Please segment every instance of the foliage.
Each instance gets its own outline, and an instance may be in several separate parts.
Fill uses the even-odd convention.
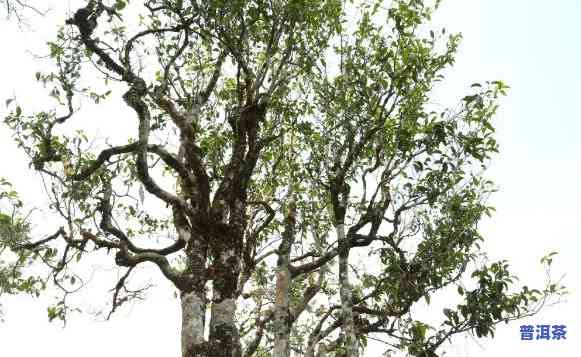
[[[478,223],[494,211],[485,201],[496,188],[482,174],[497,149],[492,120],[500,98],[509,87],[500,80],[474,85],[456,108],[439,110],[429,102],[434,88],[453,63],[461,36],[428,29],[427,25],[437,5],[415,0],[343,2],[336,0],[209,1],[153,0],[140,4],[120,0],[105,2],[90,0],[70,18],[48,45],[55,72],[35,74],[57,104],[53,110],[31,113],[15,101],[5,122],[14,132],[17,143],[30,156],[31,166],[45,177],[52,208],[62,224],[51,237],[25,245],[31,255],[41,251],[55,284],[69,294],[75,267],[97,249],[115,254],[112,263],[125,270],[114,290],[111,312],[143,291],[126,289],[131,274],[145,263],[154,263],[181,293],[185,329],[196,329],[182,333],[183,356],[264,356],[289,356],[291,350],[306,357],[326,352],[355,357],[373,337],[387,341],[387,347],[417,356],[435,356],[438,348],[453,335],[469,331],[479,337],[493,335],[496,324],[536,313],[549,297],[563,293],[560,286],[550,285],[545,289],[516,289],[506,261],[488,263],[482,251]],[[113,120],[99,114],[92,115],[102,126],[134,122],[133,131],[104,141],[73,117],[91,115],[79,109],[81,102],[112,103],[119,97],[126,103]],[[412,318],[413,307],[450,288],[458,291],[458,304],[443,309],[439,325]],[[63,302],[49,309],[49,318],[66,318],[67,304]],[[211,310],[210,322],[192,312]],[[206,323],[210,331],[209,339],[203,338]]]
[[[22,215],[22,203],[18,197],[17,193],[12,189],[12,185],[4,178],[0,178],[0,295],[7,294],[25,293],[34,295],[38,297],[40,293],[45,287],[45,282],[38,277],[27,274],[26,268],[39,258],[39,251],[35,252],[27,250],[21,249],[27,242],[30,229],[29,224]]]

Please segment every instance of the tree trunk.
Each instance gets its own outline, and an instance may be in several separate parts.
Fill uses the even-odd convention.
[[[278,267],[276,274],[276,293],[274,325],[275,331],[275,341],[273,357],[290,357],[290,347],[289,343],[290,333],[289,319],[290,321],[289,310],[290,271],[289,273],[288,264]]]
[[[182,293],[181,301],[182,309],[182,332],[181,336],[182,346],[182,357],[241,357],[241,346],[237,327],[234,320],[234,315],[236,307],[234,299],[230,298],[224,299],[218,302],[214,302],[212,307],[210,327],[210,337],[209,341],[205,341],[204,336],[204,326],[205,304],[202,298],[195,292]]]
[[[349,279],[349,244],[345,232],[345,228],[343,224],[337,224],[336,229],[339,246],[339,277],[340,289],[341,309],[343,321],[342,328],[342,332],[346,356],[353,357],[358,357],[359,354],[354,324],[352,304],[352,290]]]
[[[205,323],[204,319],[205,313],[205,305],[204,296],[193,291],[191,292],[182,292],[181,297],[182,319],[181,344],[182,344],[182,357],[198,357],[207,356],[207,345],[204,339],[204,329]]]
[[[289,190],[289,199],[287,203],[287,213],[285,219],[285,231],[283,232],[282,241],[279,246],[276,276],[276,297],[275,301],[274,332],[274,346],[273,357],[290,357],[290,339],[291,323],[289,295],[290,291],[291,277],[289,269],[290,253],[293,242],[294,244],[295,230],[296,205],[292,189]]]
[[[234,320],[236,308],[236,300],[232,298],[227,298],[213,303],[212,307],[210,333],[210,353],[208,357],[241,357],[242,353],[241,348],[239,332]]]
[[[240,271],[240,258],[235,249],[224,246],[216,255],[218,258],[214,263],[214,267],[216,271],[213,286],[213,301],[211,310],[210,333],[210,356],[215,357],[241,357],[242,353],[238,328],[234,320],[236,308],[236,297],[238,279]]]

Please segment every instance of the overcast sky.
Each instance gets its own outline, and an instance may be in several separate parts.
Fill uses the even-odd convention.
[[[554,278],[566,274],[564,282],[572,293],[564,303],[546,309],[532,318],[500,326],[494,340],[457,337],[451,346],[445,345],[446,356],[474,357],[521,354],[529,357],[578,355],[581,305],[577,292],[581,275],[580,262],[581,214],[581,120],[579,112],[581,77],[581,0],[445,0],[434,21],[452,32],[462,32],[463,39],[454,69],[448,72],[446,82],[433,99],[437,104],[452,105],[465,94],[469,84],[500,79],[512,86],[495,119],[501,150],[488,173],[501,189],[491,200],[498,212],[482,225],[487,250],[492,259],[508,259],[515,274],[521,277],[521,284],[541,285],[544,278],[539,258],[552,251],[560,252],[554,264]],[[106,323],[89,314],[73,315],[66,328],[47,322],[46,307],[52,298],[7,297],[1,300],[6,322],[0,324],[0,355],[30,357],[36,356],[85,357],[110,356],[179,356],[179,301],[173,297],[173,289],[151,269],[159,288],[150,293],[148,300],[123,311]],[[26,50],[41,54],[43,42],[52,38],[57,22],[63,23],[63,4],[75,10],[80,1],[52,1],[53,11],[44,19],[32,18],[32,29],[21,33],[14,23],[0,21],[0,35],[3,41],[3,54],[0,58],[0,100],[16,95],[24,106],[42,104],[43,92],[33,78],[40,64]],[[28,170],[26,158],[15,148],[5,127],[0,127],[0,175],[12,180],[27,203],[41,205],[44,201],[38,178]],[[568,330],[567,339],[558,341],[520,341],[519,325],[524,324],[565,324]],[[96,287],[104,287],[98,295],[85,295],[81,301],[88,312],[96,310],[113,282],[100,280],[98,270],[94,279]],[[378,351],[369,351],[368,356],[379,355]]]

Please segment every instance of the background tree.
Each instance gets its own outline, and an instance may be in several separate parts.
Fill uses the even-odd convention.
[[[36,170],[43,174],[53,209],[63,222],[51,236],[12,247],[19,253],[40,256],[49,268],[53,282],[67,296],[84,281],[74,271],[92,251],[104,250],[114,255],[114,263],[124,271],[114,290],[111,313],[144,291],[126,288],[131,276],[144,264],[153,263],[180,292],[182,312],[182,356],[359,355],[370,338],[383,340],[388,350],[401,350],[415,356],[431,356],[452,335],[469,331],[480,337],[493,334],[496,324],[536,313],[549,296],[561,292],[553,283],[541,291],[532,289],[514,290],[506,262],[487,262],[479,246],[478,221],[492,210],[484,202],[494,186],[481,175],[492,153],[498,151],[491,119],[507,86],[499,81],[476,85],[454,110],[435,111],[428,100],[432,89],[453,62],[460,36],[431,31],[425,25],[434,7],[417,0],[347,4],[337,1],[148,1],[143,4],[89,1],[69,18],[48,48],[55,63],[55,72],[35,74],[59,105],[52,110],[29,114],[16,103],[6,121]],[[119,108],[117,120],[136,121],[135,131],[114,144],[82,129],[80,103],[88,98],[99,104],[121,97],[131,113]],[[458,302],[443,309],[438,323],[419,319],[411,311],[423,298],[429,304],[432,294],[451,288],[458,292]],[[49,318],[65,319],[70,307],[63,301],[49,310]],[[90,83],[96,75],[102,82]]]

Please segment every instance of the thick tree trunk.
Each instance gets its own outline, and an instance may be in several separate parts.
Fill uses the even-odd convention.
[[[203,243],[202,237],[191,233],[185,230],[186,224],[185,218],[176,215],[174,219],[175,224],[181,239],[187,242],[186,251],[186,264],[187,268],[184,275],[184,280],[181,293],[182,325],[181,341],[182,345],[182,357],[204,357],[208,356],[208,344],[205,339],[205,335],[207,300],[205,287],[207,280],[206,267],[207,253],[207,249]]]
[[[358,357],[359,353],[358,348],[354,324],[352,304],[352,290],[349,278],[349,244],[345,232],[345,228],[343,224],[337,224],[336,229],[339,246],[339,277],[340,289],[341,309],[343,321],[341,333],[342,332],[346,356],[353,357]]]
[[[224,299],[219,302],[213,302],[210,327],[211,332],[209,341],[205,341],[204,336],[204,321],[205,307],[203,301],[195,292],[190,293],[182,293],[181,306],[182,304],[182,357],[241,357],[241,347],[237,328],[234,319],[234,315],[236,307],[234,299]]]
[[[242,353],[241,348],[239,332],[234,320],[236,308],[236,301],[232,298],[226,298],[218,302],[214,302],[212,308],[210,332],[210,336],[211,354],[208,356],[217,357],[241,357]]]
[[[204,339],[204,329],[205,323],[204,319],[205,313],[205,307],[204,296],[192,291],[193,292],[183,292],[181,295],[182,321],[181,343],[182,345],[182,357],[203,357],[207,356],[207,345]]]
[[[214,284],[214,294],[211,307],[211,317],[209,323],[210,334],[209,340],[205,340],[204,335],[206,325],[205,316],[206,310],[205,293],[195,292],[182,292],[181,296],[182,314],[182,357],[241,357],[241,347],[239,333],[234,319],[236,308],[236,298],[235,293],[237,276],[236,272],[225,271],[223,265],[216,264],[221,271],[216,273]],[[231,254],[232,250],[226,250],[220,259],[231,263],[237,259]]]
[[[210,333],[210,356],[215,357],[241,357],[242,353],[239,332],[234,319],[236,310],[237,288],[238,279],[240,271],[240,261],[239,254],[231,247],[223,246],[222,250],[217,255],[218,259],[213,263],[216,270],[213,288],[213,301],[211,310]]]

